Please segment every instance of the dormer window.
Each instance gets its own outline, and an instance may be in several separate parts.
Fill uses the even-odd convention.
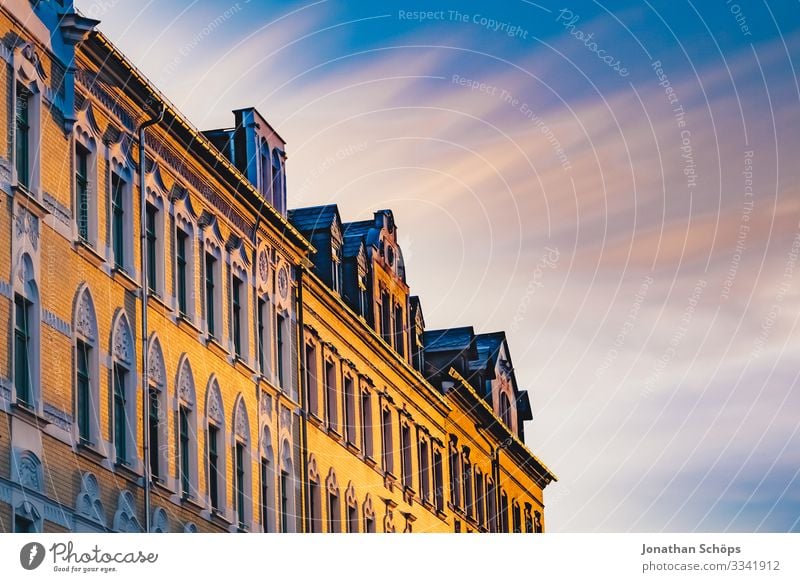
[[[341,294],[342,272],[342,267],[341,252],[339,246],[333,245],[331,251],[331,255],[332,259],[331,264],[331,277],[332,289],[337,293]]]

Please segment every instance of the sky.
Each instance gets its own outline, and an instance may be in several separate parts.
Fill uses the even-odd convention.
[[[800,3],[746,1],[488,2],[268,2],[76,0],[76,4],[200,130],[233,125],[232,109],[255,106],[286,140],[289,208],[337,202],[344,221],[360,220],[385,207],[394,210],[412,293],[420,295],[428,329],[472,325],[480,333],[506,329],[519,384],[530,392],[535,419],[526,426],[526,442],[560,479],[545,490],[547,528],[556,532],[735,532],[800,531],[800,328],[800,82]]]

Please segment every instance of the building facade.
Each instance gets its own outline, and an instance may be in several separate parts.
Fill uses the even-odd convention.
[[[0,531],[257,532],[544,531],[543,489],[555,476],[524,444],[523,423],[532,418],[528,394],[518,387],[504,333],[476,334],[472,328],[426,330],[420,299],[410,295],[393,213],[385,209],[364,222],[343,222],[335,205],[287,210],[285,141],[254,108],[234,111],[233,129],[198,131],[68,0],[3,0],[0,10],[2,72],[0,120],[6,135],[0,142],[0,184],[5,202],[0,215],[0,318],[8,332],[0,337]]]

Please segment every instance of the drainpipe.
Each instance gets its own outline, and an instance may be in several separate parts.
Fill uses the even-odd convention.
[[[149,457],[150,439],[148,423],[148,341],[147,308],[149,292],[147,277],[146,228],[145,151],[145,129],[160,122],[163,118],[165,110],[164,105],[160,103],[158,117],[152,117],[141,124],[138,129],[139,149],[140,191],[140,246],[141,268],[140,279],[142,298],[142,313],[141,322],[142,344],[141,356],[142,368],[142,390],[143,406],[142,410],[144,474],[145,533],[151,531],[151,470]]]
[[[298,357],[300,381],[300,391],[299,397],[301,412],[302,479],[303,521],[305,533],[310,531],[310,521],[309,501],[307,493],[308,473],[308,445],[307,440],[308,426],[307,389],[305,364],[305,345],[303,287],[303,274],[305,270],[305,266],[301,264],[297,272],[297,300],[298,326],[299,330],[298,337]]]

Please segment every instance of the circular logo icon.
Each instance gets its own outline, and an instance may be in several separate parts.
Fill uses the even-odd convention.
[[[46,554],[44,546],[37,542],[30,542],[23,546],[20,552],[20,565],[26,570],[33,570],[39,567],[42,563]]]

